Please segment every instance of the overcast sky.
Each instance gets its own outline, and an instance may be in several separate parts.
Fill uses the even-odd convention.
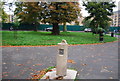
[[[89,15],[86,10],[86,11],[84,6],[83,7],[81,3],[82,3],[82,0],[79,0],[82,9],[81,11],[82,16],[85,17]],[[117,7],[114,8],[113,11],[118,11],[118,2],[119,2],[119,4],[120,4],[120,0],[112,0],[115,1],[115,3]],[[8,14],[14,14],[9,11],[9,7],[5,7],[5,11],[7,11]],[[11,3],[12,2],[12,3],[17,0],[3,0],[3,1],[6,1],[6,2]],[[15,6],[12,7],[13,11],[15,9]],[[119,5],[119,8],[120,8],[120,5]],[[67,1],[67,0],[66,0]],[[120,9],[119,10],[120,10]]]
[[[81,12],[83,17],[85,17],[89,15],[87,11],[86,11],[84,6],[82,6],[82,3],[81,5],[82,9]],[[116,7],[112,10],[114,11],[118,11],[118,1],[119,3],[119,11],[120,9],[120,0],[114,0],[115,2]],[[79,2],[81,3],[81,1]]]

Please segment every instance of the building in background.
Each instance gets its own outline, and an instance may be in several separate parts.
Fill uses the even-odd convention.
[[[9,23],[15,22],[14,21],[14,15],[9,15],[8,22]]]
[[[112,16],[111,15],[112,20],[111,25],[113,27],[120,27],[120,10],[119,10],[115,12],[114,12]]]
[[[82,20],[83,22],[84,18],[83,16],[79,16],[76,21],[79,23],[77,23],[74,21],[73,21],[70,23],[66,23],[66,25],[78,25],[83,26]]]

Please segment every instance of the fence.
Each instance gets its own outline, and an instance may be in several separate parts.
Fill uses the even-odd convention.
[[[31,24],[23,23],[25,24],[20,24],[20,27],[19,25],[18,30],[34,30],[35,28],[36,27],[32,24]],[[85,27],[84,26],[74,25],[67,25],[67,30],[70,31],[83,31]],[[43,31],[46,29],[44,28],[52,27],[52,25],[40,24],[37,26],[37,30],[41,30]],[[12,28],[13,24],[11,23],[3,23],[2,26],[2,30],[9,30],[11,26]],[[120,27],[110,27],[109,30],[111,31],[118,30],[119,32],[120,28]],[[61,32],[63,29],[63,25],[59,25],[60,29]]]

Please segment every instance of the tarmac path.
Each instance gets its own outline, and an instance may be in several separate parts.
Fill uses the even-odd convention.
[[[75,61],[75,63],[68,63],[68,68],[73,68],[77,70],[78,71],[77,78],[80,79],[118,79],[118,42],[114,42],[112,43],[107,43],[95,45],[83,45],[69,46],[68,51],[68,59],[71,60]],[[57,50],[57,46],[53,46],[49,47],[3,47],[2,50],[2,71],[3,79],[25,79],[30,78],[33,74],[38,72],[43,69],[47,68],[51,66],[56,66],[56,60]]]

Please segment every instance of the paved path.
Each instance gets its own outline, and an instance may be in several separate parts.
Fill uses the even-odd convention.
[[[99,45],[83,45],[73,46],[69,46],[69,50],[68,55],[69,53],[68,59],[73,60],[77,63],[68,63],[68,67],[71,68],[75,68],[78,72],[77,78],[82,79],[117,79],[118,77],[118,43],[116,42],[112,43],[107,43]],[[50,66],[55,66],[56,64],[56,60],[57,48],[56,46],[54,47],[6,47],[2,48],[2,61],[3,65],[2,67],[3,75],[3,79],[25,79],[29,78],[34,74],[32,73],[36,73],[41,70],[49,67]]]

